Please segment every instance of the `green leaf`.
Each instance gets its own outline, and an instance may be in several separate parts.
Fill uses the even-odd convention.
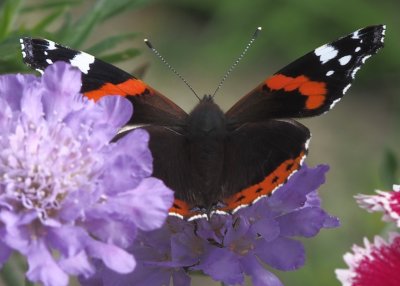
[[[102,0],[98,0],[94,5],[89,13],[87,13],[78,20],[74,25],[74,29],[71,29],[65,33],[64,37],[68,42],[71,46],[78,47],[82,46],[83,42],[88,38],[88,36],[96,26],[103,22],[103,21],[108,20],[113,16],[136,6],[143,3],[148,2],[144,0],[126,0],[116,1]]]
[[[387,148],[384,152],[383,156],[382,173],[381,177],[385,188],[391,188],[393,184],[398,183],[398,176],[399,166],[398,159],[396,155],[393,150]]]
[[[54,1],[44,1],[43,3],[37,4],[31,6],[23,7],[20,12],[26,13],[33,12],[33,11],[50,9],[61,8],[70,7],[79,5],[83,3],[83,0],[64,0],[58,1],[52,0]]]
[[[57,10],[41,20],[41,21],[34,26],[32,30],[33,34],[38,33],[41,31],[46,29],[50,24],[59,19],[62,14],[65,13],[65,7],[62,8]]]
[[[147,0],[120,0],[118,1],[104,1],[104,3],[102,3],[103,11],[101,15],[101,21],[107,20],[108,19],[129,9],[135,8],[151,1]]]
[[[92,53],[90,54],[98,55],[113,48],[118,44],[123,41],[127,41],[131,39],[134,39],[137,35],[137,33],[130,33],[126,34],[123,34],[109,37],[97,43],[88,49],[87,48],[87,52]]]
[[[14,254],[2,268],[0,272],[0,276],[3,283],[4,280],[4,285],[8,286],[19,285],[23,284],[22,281],[23,277],[22,279],[21,271],[19,271],[19,268],[15,260],[15,256]]]
[[[107,55],[101,57],[102,60],[108,62],[118,62],[128,60],[140,54],[140,50],[139,49],[131,48],[132,49],[127,49],[121,52],[111,54]]]
[[[21,3],[22,5],[23,0],[5,0],[1,6],[0,9],[0,41],[1,41],[10,33],[10,29],[13,27],[14,21],[19,10]]]

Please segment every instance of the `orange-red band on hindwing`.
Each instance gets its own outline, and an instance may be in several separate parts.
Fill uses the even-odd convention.
[[[183,201],[178,199],[175,199],[173,203],[173,206],[169,209],[169,213],[170,215],[174,215],[174,214],[184,217],[182,218],[186,218],[192,215],[189,205]]]
[[[327,93],[326,83],[322,82],[312,81],[307,77],[303,75],[295,77],[291,77],[280,74],[277,74],[265,80],[265,84],[272,90],[277,90],[282,89],[289,92],[291,91],[298,90],[300,94],[307,97],[306,104],[306,109],[314,109],[318,108],[322,106],[325,100]]]
[[[108,95],[133,96],[137,96],[143,94],[148,87],[145,83],[140,80],[136,79],[130,79],[118,84],[106,83],[99,88],[99,89],[83,93],[90,99],[98,100],[104,96]]]
[[[271,173],[266,176],[261,182],[248,187],[226,199],[224,202],[227,206],[221,210],[226,211],[233,211],[238,207],[244,205],[248,205],[254,202],[257,198],[271,194],[275,189],[275,188],[284,183],[289,176],[295,171],[299,169],[302,158],[305,156],[304,150],[299,156],[293,159],[289,159],[283,162]]]

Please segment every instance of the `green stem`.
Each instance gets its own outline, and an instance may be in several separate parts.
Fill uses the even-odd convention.
[[[19,276],[17,272],[15,271],[15,267],[12,266],[10,262],[4,265],[0,275],[1,275],[1,280],[4,281],[5,285],[9,286],[16,285],[17,285],[22,282],[21,281]]]
[[[27,279],[29,278],[25,278],[25,282],[24,286],[33,286],[36,284],[32,282]]]

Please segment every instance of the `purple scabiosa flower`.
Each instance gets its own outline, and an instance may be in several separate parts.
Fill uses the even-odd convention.
[[[346,253],[343,258],[350,269],[336,269],[336,276],[344,286],[398,286],[400,279],[400,234],[391,233],[387,243],[383,238],[376,236],[373,243],[370,242],[366,239],[364,239],[364,247],[354,245],[352,249],[354,253]]]
[[[152,169],[152,158],[148,146],[149,135],[142,129],[130,133],[117,142],[109,143],[132,115],[132,107],[128,100],[119,96],[109,96],[95,102],[86,99],[80,94],[81,82],[81,72],[62,62],[50,65],[41,77],[30,75],[0,75],[0,266],[4,263],[14,250],[26,257],[29,267],[26,275],[28,280],[46,285],[62,286],[68,284],[68,275],[91,276],[95,271],[94,262],[99,261],[117,273],[127,273],[132,271],[136,264],[134,256],[123,249],[132,243],[139,230],[147,231],[160,227],[166,219],[168,210],[172,204],[173,194],[161,181],[151,177]]]
[[[393,185],[393,191],[389,192],[380,191],[376,191],[377,195],[365,195],[361,194],[356,196],[355,197],[360,207],[364,208],[369,212],[373,212],[380,211],[384,213],[383,220],[386,221],[391,221],[396,223],[398,228],[400,225],[400,185]]]
[[[169,217],[166,224],[160,229],[145,233],[140,231],[130,250],[136,256],[138,263],[137,267],[132,273],[121,275],[105,268],[104,264],[99,267],[95,276],[88,280],[82,280],[83,285],[100,285],[111,286],[134,285],[139,286],[152,285],[156,286],[165,285],[186,286],[190,285],[190,279],[189,274],[194,271],[200,271],[215,280],[220,281],[227,285],[242,285],[246,275],[250,276],[254,286],[269,286],[282,285],[279,279],[263,266],[267,265],[276,269],[286,271],[295,270],[303,266],[305,259],[303,244],[296,237],[313,237],[323,228],[338,227],[338,219],[327,214],[321,207],[317,189],[324,181],[328,166],[321,165],[315,168],[309,168],[305,166],[291,177],[288,182],[276,191],[271,197],[261,199],[251,206],[241,209],[233,215],[214,214],[209,220],[201,219],[188,222],[175,217]]]

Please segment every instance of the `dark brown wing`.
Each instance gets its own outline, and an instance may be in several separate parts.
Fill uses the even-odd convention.
[[[180,125],[186,119],[187,115],[180,107],[145,83],[120,69],[112,65],[95,58],[95,57],[84,52],[76,51],[46,39],[42,39],[22,38],[21,43],[22,51],[25,63],[30,66],[40,71],[42,71],[51,64],[57,61],[65,61],[78,68],[82,71],[82,92],[89,98],[97,100],[106,95],[118,95],[125,96],[134,104],[134,115],[128,124],[154,124],[168,126]]]

